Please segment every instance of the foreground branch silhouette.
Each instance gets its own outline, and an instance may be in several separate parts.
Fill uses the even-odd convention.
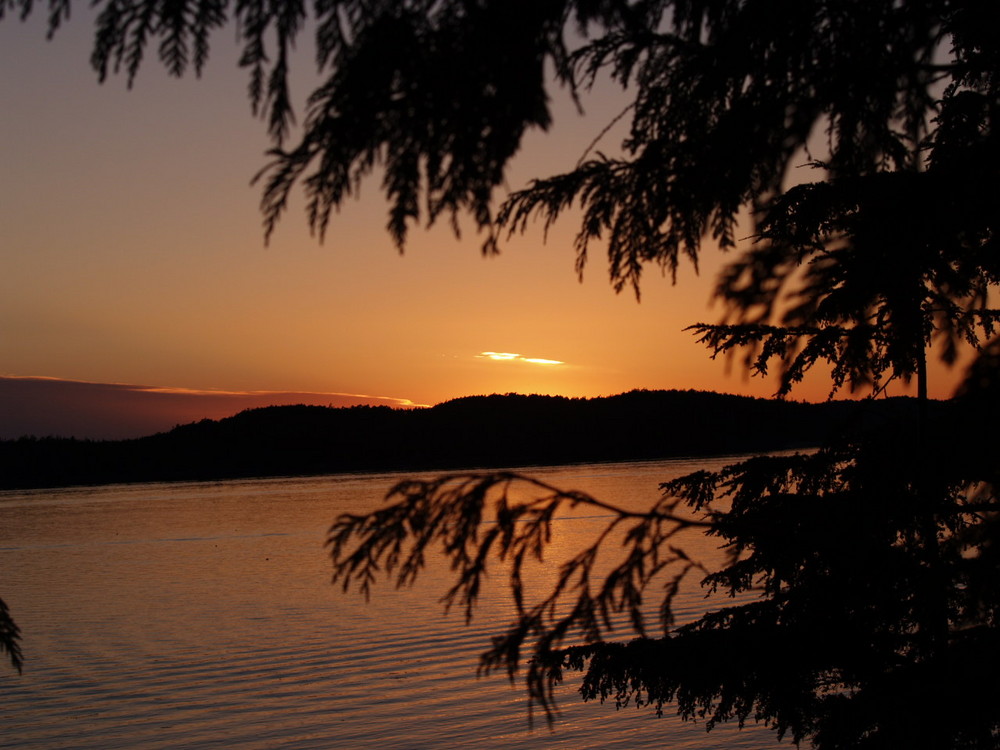
[[[21,636],[20,630],[13,618],[6,603],[0,598],[0,652],[6,652],[11,662],[11,666],[20,673],[23,667],[23,653],[20,642]]]
[[[583,671],[582,697],[663,710],[672,704],[683,718],[707,722],[761,722],[798,742],[809,739],[818,747],[891,747],[992,747],[1000,720],[1000,691],[991,675],[1000,652],[995,534],[1000,513],[991,448],[952,429],[985,404],[968,396],[932,425],[932,438],[914,437],[918,416],[808,455],[757,457],[714,472],[698,472],[661,485],[662,499],[644,512],[630,511],[514,473],[458,474],[427,481],[403,481],[390,490],[387,507],[365,516],[343,514],[329,531],[335,581],[368,595],[379,578],[411,586],[430,556],[444,555],[455,573],[455,585],[441,598],[447,607],[460,606],[469,620],[488,570],[503,565],[518,616],[481,657],[480,671],[504,670],[513,679],[523,666],[530,704],[540,706],[551,721],[556,709],[553,691],[569,671]],[[560,563],[556,583],[535,601],[526,599],[524,574],[530,560],[553,565],[547,545],[560,512],[582,506],[609,515],[605,526],[582,551]],[[709,589],[734,599],[694,621],[677,627],[672,606],[680,584],[694,574]],[[726,553],[721,565],[710,572],[678,546],[678,534],[696,527],[718,538]],[[657,613],[659,635],[653,635],[646,620],[650,611]],[[616,564],[600,568],[601,555],[610,555]],[[630,626],[635,640],[619,640]]]
[[[396,502],[367,516],[345,514],[331,527],[328,538],[334,563],[334,582],[340,580],[345,591],[355,586],[368,597],[378,576],[392,577],[398,587],[413,584],[429,555],[445,554],[456,573],[456,584],[442,597],[446,607],[460,606],[470,620],[492,557],[509,563],[509,584],[518,619],[505,634],[496,638],[480,664],[485,673],[502,667],[513,680],[525,645],[533,652],[527,682],[531,698],[550,715],[554,707],[551,688],[558,680],[551,667],[564,642],[577,636],[589,641],[600,640],[617,615],[624,615],[638,633],[646,634],[646,617],[643,607],[647,586],[663,572],[670,574],[658,620],[665,631],[673,624],[670,605],[684,576],[703,567],[671,543],[679,532],[692,527],[711,528],[708,521],[680,513],[681,497],[667,497],[643,513],[628,511],[576,491],[565,491],[518,473],[454,474],[427,481],[408,480],[395,485],[386,499]],[[591,545],[562,564],[551,592],[535,603],[526,601],[524,586],[525,567],[533,560],[543,564],[554,521],[562,511],[584,508],[608,515],[610,519]],[[623,560],[609,570],[596,571],[599,555],[612,538],[624,547]],[[531,498],[522,502],[511,497],[514,490]]]

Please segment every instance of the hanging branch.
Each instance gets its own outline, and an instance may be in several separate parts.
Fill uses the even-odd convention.
[[[430,480],[408,480],[395,485],[387,495],[387,506],[367,515],[342,514],[331,527],[327,540],[333,560],[334,581],[369,596],[379,576],[401,587],[413,585],[430,555],[444,554],[455,574],[455,584],[441,597],[446,610],[458,605],[470,621],[489,565],[506,564],[509,589],[515,606],[516,620],[480,659],[481,673],[504,669],[512,681],[521,666],[523,649],[531,650],[527,680],[531,705],[540,705],[550,719],[554,707],[552,689],[559,679],[558,654],[567,642],[597,643],[624,621],[640,637],[648,634],[645,609],[647,587],[667,574],[657,617],[664,633],[673,627],[672,603],[682,580],[693,571],[708,572],[674,543],[681,530],[712,527],[706,511],[697,516],[679,511],[683,497],[667,495],[646,512],[634,512],[597,499],[583,492],[561,490],[543,481],[511,472],[453,474]],[[596,511],[608,519],[591,544],[560,564],[559,573],[550,591],[538,601],[530,601],[524,586],[525,569],[533,562],[553,564],[545,557],[554,522],[581,510]],[[607,570],[607,558],[600,555],[613,541],[617,564]]]

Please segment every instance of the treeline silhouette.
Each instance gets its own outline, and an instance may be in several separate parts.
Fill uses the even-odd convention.
[[[737,396],[698,391],[634,391],[613,396],[587,399],[513,394],[458,398],[427,409],[406,410],[380,406],[329,407],[298,405],[249,409],[231,417],[180,425],[167,432],[130,440],[100,441],[55,437],[24,437],[0,442],[0,489],[35,488],[128,482],[196,480],[398,470],[442,470],[727,454],[814,446],[846,428],[882,421],[906,406],[907,399],[826,402],[814,404]]]

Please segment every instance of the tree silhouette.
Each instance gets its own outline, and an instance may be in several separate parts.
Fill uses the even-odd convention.
[[[995,747],[1000,729],[1000,703],[992,668],[998,657],[995,462],[990,441],[970,426],[992,426],[997,404],[996,352],[990,348],[946,414],[932,418],[926,408],[927,351],[936,344],[947,362],[964,342],[978,348],[994,333],[998,313],[988,306],[998,280],[996,237],[1000,156],[994,121],[1000,108],[1000,6],[987,0],[794,0],[356,0],[303,2],[113,0],[101,5],[94,62],[102,77],[117,69],[133,77],[152,38],[171,73],[204,66],[211,30],[235,22],[251,77],[250,102],[268,120],[273,160],[260,172],[266,232],[273,230],[297,184],[305,190],[309,223],[321,236],[334,210],[379,166],[390,205],[388,229],[401,247],[411,224],[469,212],[489,252],[539,217],[546,228],[572,207],[583,211],[575,248],[581,270],[593,243],[606,244],[612,286],[636,290],[648,263],[673,272],[685,258],[696,264],[705,240],[739,252],[721,276],[715,294],[727,304],[723,322],[693,326],[714,355],[743,351],[745,367],[761,373],[777,358],[785,394],[816,363],[832,365],[832,390],[916,378],[920,404],[890,425],[848,433],[812,455],[760,458],[666,483],[661,501],[641,514],[511,473],[459,475],[397,485],[387,507],[369,516],[342,516],[329,531],[336,579],[367,592],[381,574],[408,585],[438,545],[458,575],[445,601],[471,612],[494,553],[507,567],[518,618],[483,657],[483,667],[517,673],[526,659],[528,692],[547,712],[566,669],[584,671],[583,697],[677,709],[684,718],[763,723],[817,747]],[[494,208],[495,192],[526,130],[549,125],[548,86],[562,84],[582,100],[595,80],[607,77],[632,93],[630,130],[619,155],[584,154],[574,171],[535,181]],[[561,507],[583,505],[611,515],[605,532],[562,566],[552,593],[530,601],[523,583],[532,559],[545,559],[552,520]],[[315,27],[319,66],[326,79],[311,96],[301,131],[292,136],[287,80],[291,46],[308,21]],[[708,587],[744,598],[678,627],[671,606],[680,584],[698,574]],[[677,545],[681,531],[700,525],[722,542],[727,556],[721,568],[706,571]],[[69,13],[67,0],[52,0],[49,17],[55,29]],[[0,7],[29,13],[32,0],[6,0]],[[624,622],[638,638],[612,640]],[[737,248],[742,233],[755,240],[749,248]],[[650,598],[659,633],[650,627]]]

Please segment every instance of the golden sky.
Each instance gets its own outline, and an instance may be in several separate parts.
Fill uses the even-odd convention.
[[[361,198],[334,216],[324,245],[309,235],[301,206],[293,206],[265,248],[258,209],[259,189],[248,183],[265,161],[265,125],[252,118],[230,36],[219,34],[203,78],[171,79],[150,59],[130,92],[120,76],[100,85],[88,63],[92,32],[80,5],[68,26],[46,43],[43,12],[23,24],[9,18],[0,24],[0,258],[0,375],[206,390],[361,394],[431,404],[458,396],[503,392],[598,396],[639,388],[695,388],[765,396],[774,393],[774,382],[746,378],[710,357],[683,327],[720,316],[707,304],[720,253],[706,249],[700,275],[684,266],[676,284],[650,267],[639,304],[629,291],[616,296],[608,283],[604,261],[596,248],[582,284],[573,272],[572,220],[564,221],[544,244],[540,228],[508,244],[501,256],[483,259],[471,223],[460,240],[446,227],[413,231],[405,255],[398,255],[385,230],[386,216],[376,178],[363,185]],[[550,133],[530,136],[509,175],[510,189],[522,187],[529,178],[571,169],[592,139],[621,108],[616,96],[598,95],[580,118],[564,95],[555,104],[556,125]],[[820,376],[792,395],[800,399],[823,399],[828,387]],[[301,101],[309,92],[311,57],[303,52],[296,95]],[[954,378],[939,376],[932,383],[932,395],[948,396]],[[615,137],[600,146],[613,151]]]

